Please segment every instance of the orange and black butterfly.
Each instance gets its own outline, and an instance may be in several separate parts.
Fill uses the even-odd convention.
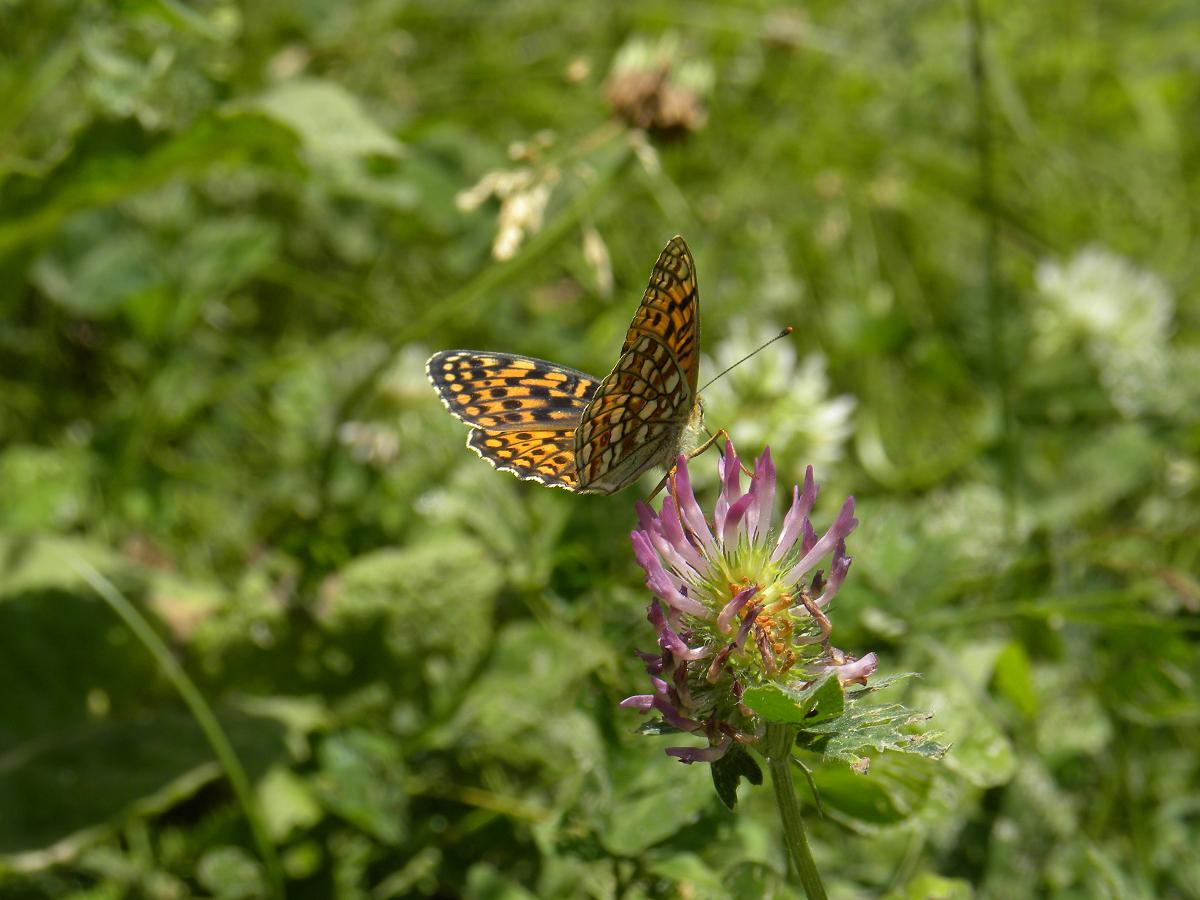
[[[702,442],[704,429],[697,387],[699,364],[699,312],[694,260],[682,236],[670,240],[655,264],[645,294],[628,331],[616,366],[603,380],[552,362],[513,354],[486,351],[446,350],[433,355],[427,363],[427,374],[447,409],[472,428],[466,444],[495,467],[527,480],[580,493],[610,494],[625,488],[653,466],[672,468],[679,454]]]

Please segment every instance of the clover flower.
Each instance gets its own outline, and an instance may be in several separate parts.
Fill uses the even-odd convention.
[[[639,527],[630,534],[636,556],[654,596],[647,615],[657,631],[660,653],[640,653],[653,685],[652,693],[626,698],[620,706],[659,714],[665,726],[708,739],[707,747],[671,747],[666,752],[684,762],[715,761],[725,755],[734,743],[753,744],[763,736],[766,727],[741,700],[744,690],[770,682],[801,687],[832,671],[843,684],[864,684],[878,665],[874,652],[858,659],[830,645],[831,624],[825,611],[841,587],[851,564],[844,541],[856,525],[853,498],[847,498],[831,527],[819,538],[808,518],[818,493],[810,466],[802,487],[793,485],[791,505],[777,530],[772,527],[777,475],[769,448],[756,460],[748,491],[741,491],[742,466],[731,442],[717,464],[722,487],[710,520],[705,517],[693,493],[686,458],[681,455],[659,514],[644,502],[638,505]],[[829,556],[828,572],[816,567]]]
[[[1035,273],[1039,301],[1034,310],[1034,350],[1045,359],[1067,352],[1073,343],[1083,343],[1117,411],[1130,418],[1146,412],[1174,412],[1179,401],[1178,379],[1172,371],[1170,343],[1175,304],[1169,288],[1158,276],[1103,248],[1089,245],[1065,262],[1047,260],[1040,262]]]
[[[706,118],[703,99],[712,89],[713,73],[707,62],[685,59],[677,35],[665,34],[656,43],[633,37],[617,53],[605,85],[605,99],[615,117],[631,126],[670,136],[680,136],[703,128]]]
[[[769,353],[760,354],[745,362],[706,389],[705,408],[707,416],[732,426],[751,444],[765,443],[769,435],[781,458],[806,459],[819,468],[842,460],[845,444],[852,434],[856,398],[846,394],[834,395],[824,356],[815,351],[799,356],[793,342],[781,342]],[[750,326],[743,322],[732,325],[728,338],[718,343],[711,359],[706,361],[710,371],[724,371],[780,331],[768,322]]]

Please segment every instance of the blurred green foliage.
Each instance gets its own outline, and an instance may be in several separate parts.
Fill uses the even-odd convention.
[[[262,897],[270,884],[243,815],[192,720],[151,658],[70,567],[84,559],[114,581],[160,629],[218,714],[252,779],[292,897],[790,897],[770,790],[744,788],[735,815],[720,805],[706,770],[670,761],[615,703],[645,688],[633,648],[653,641],[627,536],[636,496],[572,497],[494,473],[462,447],[464,429],[443,412],[422,373],[429,352],[452,346],[506,349],[606,373],[657,252],[674,232],[686,235],[698,262],[708,355],[732,354],[746,328],[795,324],[796,383],[742,404],[728,391],[720,409],[733,435],[766,421],[789,478],[819,457],[825,518],[847,492],[860,501],[854,568],[835,610],[838,646],[881,656],[881,673],[917,671],[883,699],[932,710],[953,746],[943,762],[879,756],[866,776],[811,754],[823,814],[808,806],[817,859],[834,896],[1200,897],[1200,649],[1200,269],[1196,212],[1200,207],[1200,12],[1189,2],[985,5],[973,34],[967,5],[944,3],[809,4],[344,3],[0,0],[0,762],[0,897]],[[665,137],[628,130],[605,103],[610,63],[627,41],[670,34],[704,126]],[[488,253],[514,206],[455,199],[498,171],[546,190],[507,260]]]

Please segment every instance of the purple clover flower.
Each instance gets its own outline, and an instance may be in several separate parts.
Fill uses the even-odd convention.
[[[857,659],[830,645],[831,624],[824,611],[838,592],[852,563],[844,541],[856,526],[853,497],[847,498],[831,527],[818,538],[809,518],[818,490],[808,466],[803,487],[793,485],[791,505],[777,531],[772,528],[777,474],[768,447],[756,461],[749,489],[741,492],[742,466],[730,441],[718,463],[721,489],[710,520],[705,517],[692,491],[686,458],[681,455],[659,514],[643,501],[638,504],[639,527],[630,534],[635,554],[653,594],[647,616],[657,631],[660,653],[640,653],[652,681],[652,693],[628,697],[620,706],[644,712],[657,712],[668,726],[708,739],[705,747],[671,747],[665,752],[687,763],[719,760],[735,742],[751,745],[764,735],[765,725],[740,701],[744,689],[771,681],[801,687],[827,672],[835,672],[842,684],[865,684],[878,663],[874,652]],[[829,556],[828,574],[815,567]]]

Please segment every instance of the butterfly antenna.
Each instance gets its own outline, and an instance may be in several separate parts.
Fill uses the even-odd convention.
[[[780,333],[763,344],[719,373],[711,379],[702,387],[698,393],[702,392],[709,386],[735,368],[748,360],[775,342],[793,333],[794,328],[789,325],[783,329]]]

